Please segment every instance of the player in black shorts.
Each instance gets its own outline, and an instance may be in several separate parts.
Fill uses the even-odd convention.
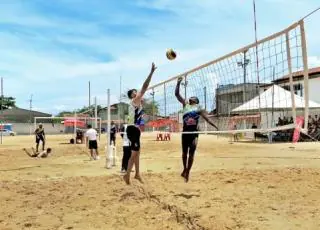
[[[135,166],[135,173],[136,173],[134,178],[138,180],[142,183],[142,179],[140,175],[140,169],[139,165],[140,161],[140,140],[141,132],[139,127],[141,126],[142,122],[143,109],[142,104],[143,97],[145,93],[149,86],[152,76],[156,69],[155,63],[152,63],[151,71],[149,75],[145,81],[140,92],[134,89],[128,91],[128,96],[131,101],[129,108],[128,123],[127,129],[126,133],[129,140],[130,141],[131,155],[130,159],[129,159],[127,171],[123,178],[126,184],[130,184],[130,174],[134,164]]]
[[[36,152],[38,152],[39,144],[41,140],[42,143],[42,149],[44,152],[45,146],[45,134],[44,129],[42,124],[39,124],[39,127],[36,129],[34,133],[35,133],[36,141]]]
[[[199,120],[200,116],[204,118],[207,122],[218,130],[217,126],[211,121],[209,119],[205,110],[202,110],[199,104],[199,99],[196,97],[191,97],[187,102],[180,94],[180,86],[182,79],[184,78],[180,77],[177,82],[175,91],[175,95],[180,103],[183,105],[183,132],[195,132],[199,131],[198,124],[199,126]],[[198,137],[197,133],[193,134],[193,133],[189,134],[183,133],[182,136],[182,153],[183,171],[181,175],[188,183],[190,171],[194,160],[194,155],[197,147]]]
[[[114,146],[116,146],[116,131],[117,133],[116,127],[113,121],[111,122],[110,135],[110,144]]]

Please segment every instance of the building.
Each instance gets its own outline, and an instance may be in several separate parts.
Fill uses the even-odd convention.
[[[121,103],[112,104],[110,114],[111,112],[111,121],[113,121],[116,123],[122,123],[127,119],[129,107],[129,104],[123,102],[119,102]],[[103,107],[98,113],[98,117],[100,117],[102,121],[102,124],[106,125],[107,124],[108,116],[107,117],[108,112],[108,108],[107,107]]]
[[[260,92],[260,88],[261,84],[253,83],[247,83],[245,84],[238,84],[220,85],[216,90],[216,109],[215,114],[221,116],[226,116],[230,115],[231,111],[235,108],[248,101],[257,96]]]
[[[30,110],[15,107],[13,108],[4,110],[2,113],[3,120],[6,122],[15,123],[29,123],[29,122],[33,123],[34,121],[34,117],[52,117],[52,115],[50,114],[36,111]]]
[[[34,129],[34,118],[37,117],[52,117],[52,115],[50,114],[37,111],[30,110],[14,107],[14,108],[3,110],[0,119],[5,123],[11,123],[12,125],[12,130],[16,132],[18,135],[23,134],[29,134],[33,133]],[[51,119],[40,121],[44,123],[44,127],[46,131],[46,133],[59,133],[61,129],[63,129],[60,124],[53,124]]]
[[[308,73],[309,75],[309,79],[308,83],[309,87],[309,100],[319,103],[320,103],[319,91],[320,89],[320,67],[315,67],[317,68],[311,68]],[[293,85],[295,94],[300,95],[298,96],[304,97],[304,78],[303,71],[299,71],[294,73],[293,74]],[[283,76],[285,77],[276,80],[272,83],[279,85],[285,89],[290,91],[290,81],[289,76]]]

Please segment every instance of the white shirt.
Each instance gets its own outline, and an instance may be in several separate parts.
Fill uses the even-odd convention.
[[[87,136],[90,142],[91,141],[97,140],[97,131],[95,129],[91,128],[92,129],[87,130],[85,134],[86,138]]]
[[[123,133],[124,131],[123,136],[123,146],[125,147],[130,146],[130,142],[127,136],[126,131],[128,125],[126,123],[124,126],[124,130]]]

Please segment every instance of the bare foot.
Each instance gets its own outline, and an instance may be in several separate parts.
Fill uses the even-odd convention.
[[[134,178],[139,181],[139,182],[143,184],[144,183],[141,177],[142,176],[137,176],[137,174]]]
[[[185,178],[185,182],[188,183],[189,179],[189,171],[186,171],[184,178]]]
[[[181,174],[181,177],[185,178],[186,169],[185,168]]]
[[[129,179],[128,175],[124,175],[123,178],[123,179],[127,185],[130,185],[130,177]]]

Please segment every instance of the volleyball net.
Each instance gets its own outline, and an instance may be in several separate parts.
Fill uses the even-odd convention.
[[[307,129],[309,109],[319,109],[320,105],[309,101],[308,94],[308,70],[306,41],[303,21],[300,21],[281,31],[254,43],[239,49],[228,54],[159,83],[150,87],[145,95],[145,113],[144,117],[145,125],[145,131],[160,130],[171,132],[181,132],[183,121],[183,108],[175,96],[175,90],[178,77],[183,78],[180,88],[180,94],[186,99],[192,96],[198,97],[200,104],[214,123],[218,126],[219,130],[209,126],[204,120],[200,120],[200,133],[259,132],[266,132],[298,128],[303,131]]]

